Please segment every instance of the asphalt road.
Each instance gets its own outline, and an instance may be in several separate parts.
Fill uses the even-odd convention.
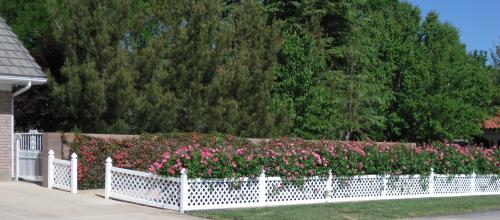
[[[476,212],[463,214],[455,215],[438,216],[421,218],[415,218],[411,220],[463,220],[467,220],[471,219],[478,220],[500,220],[500,210],[493,210],[495,211]]]

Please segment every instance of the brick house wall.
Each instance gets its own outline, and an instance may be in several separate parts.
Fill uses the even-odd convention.
[[[12,147],[12,111],[12,99],[11,92],[9,91],[0,90],[0,181],[6,181],[11,179]]]

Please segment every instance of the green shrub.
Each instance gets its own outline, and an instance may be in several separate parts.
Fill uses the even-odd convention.
[[[433,167],[437,174],[468,174],[474,172],[480,174],[491,173],[496,174],[500,173],[500,149],[496,147],[487,149],[476,146],[463,147],[445,142],[415,147],[402,144],[377,144],[373,142],[338,142],[325,140],[317,141],[308,141],[292,138],[281,138],[257,145],[253,144],[247,140],[229,135],[210,135],[193,133],[183,134],[155,135],[144,135],[140,137],[123,140],[102,139],[76,135],[74,142],[69,144],[72,150],[81,157],[79,169],[79,180],[81,188],[95,188],[103,186],[104,174],[104,162],[107,156],[112,156],[114,166],[129,169],[151,172],[166,176],[179,176],[181,170],[185,167],[190,178],[222,178],[257,177],[264,168],[267,176],[278,176],[292,179],[307,176],[327,176],[330,170],[335,175],[341,176],[348,175],[383,174],[428,174]]]

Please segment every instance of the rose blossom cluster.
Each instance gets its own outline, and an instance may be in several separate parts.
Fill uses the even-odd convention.
[[[372,142],[337,142],[325,140],[319,141],[308,141],[292,138],[282,138],[258,145],[247,144],[245,148],[239,147],[232,144],[222,145],[203,146],[196,143],[181,147],[175,151],[169,157],[153,164],[149,169],[152,172],[168,176],[179,176],[182,168],[186,168],[190,177],[210,178],[253,177],[257,176],[263,171],[269,176],[279,176],[293,179],[308,176],[327,176],[330,171],[335,175],[393,174],[428,174],[431,168],[440,173],[499,173],[499,152],[498,148],[485,149],[477,146],[464,147],[457,145],[445,143],[438,143],[431,145],[414,146],[401,144],[379,144]],[[166,151],[172,152],[167,146]]]
[[[327,176],[330,171],[334,175],[397,174],[428,174],[432,167],[436,173],[463,174],[475,172],[479,174],[488,173],[500,173],[500,149],[496,147],[487,149],[477,146],[461,146],[445,142],[417,146],[398,143],[352,142],[344,142],[324,140],[316,141],[308,141],[296,138],[280,138],[257,144],[252,143],[246,139],[236,137],[229,135],[208,135],[193,133],[182,133],[184,134],[149,135],[123,140],[103,139],[84,136],[76,136],[70,145],[72,152],[76,152],[81,158],[78,170],[80,185],[89,188],[101,187],[104,179],[104,161],[110,155],[113,160],[113,166],[149,172],[167,176],[179,176],[182,169],[186,169],[190,178],[221,178],[258,177],[263,170],[267,176],[278,176],[291,179],[313,176]]]

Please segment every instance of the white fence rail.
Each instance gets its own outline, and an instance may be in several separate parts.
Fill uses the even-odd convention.
[[[430,176],[414,175],[385,176],[369,175],[346,177],[335,177],[330,174],[328,177],[312,177],[299,180],[284,181],[279,177],[266,177],[264,173],[256,178],[224,179],[189,179],[184,169],[180,178],[164,177],[153,174],[112,167],[112,161],[108,157],[106,164],[105,198],[113,198],[136,203],[175,210],[182,212],[194,210],[237,208],[319,203],[328,203],[352,201],[436,197],[500,194],[500,175],[438,175],[431,172]]]
[[[70,161],[58,159],[54,159],[54,151],[50,149],[48,159],[48,189],[56,188],[69,191],[73,193],[77,193],[77,156],[74,152],[71,156],[71,160]]]

